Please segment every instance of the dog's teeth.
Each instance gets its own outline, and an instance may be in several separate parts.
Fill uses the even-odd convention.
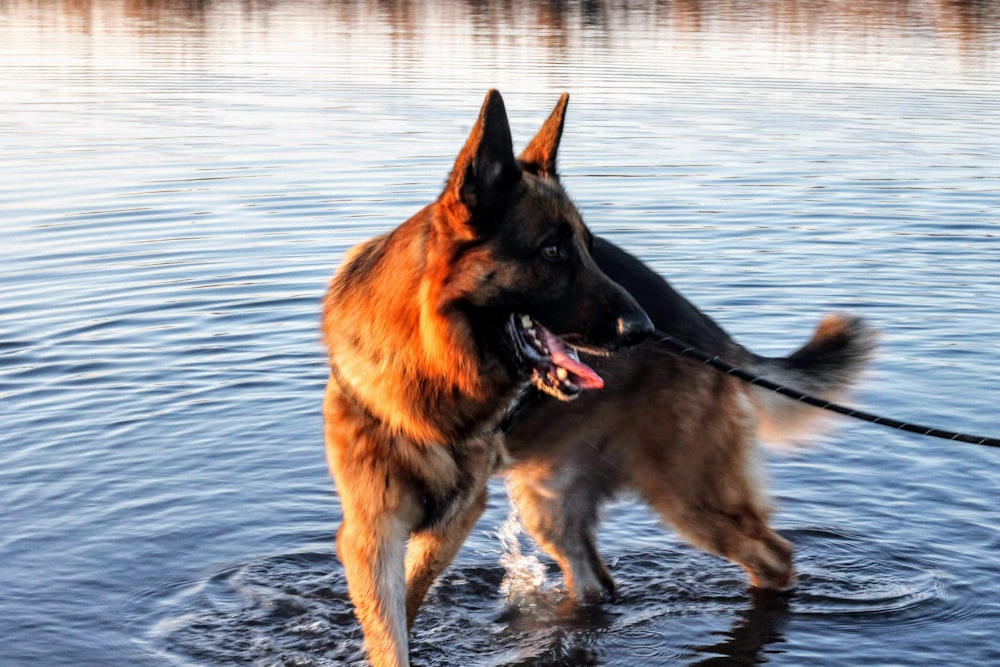
[[[521,326],[527,330],[531,330],[533,326],[533,322],[530,316],[526,315],[521,315]]]
[[[568,372],[565,368],[559,367],[556,372],[557,377],[564,382],[568,377]]]

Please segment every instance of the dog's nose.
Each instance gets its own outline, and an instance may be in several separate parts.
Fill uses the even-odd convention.
[[[626,316],[620,317],[617,324],[618,332],[622,338],[625,345],[634,345],[640,342],[654,332],[654,325],[646,313],[640,309]]]

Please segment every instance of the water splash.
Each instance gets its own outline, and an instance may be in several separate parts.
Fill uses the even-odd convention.
[[[546,567],[538,557],[537,547],[523,545],[522,540],[527,540],[523,524],[514,503],[510,503],[508,516],[498,530],[497,535],[503,552],[500,558],[500,564],[506,570],[499,589],[506,603],[522,611],[537,610],[540,599],[552,597],[558,585],[549,580]]]

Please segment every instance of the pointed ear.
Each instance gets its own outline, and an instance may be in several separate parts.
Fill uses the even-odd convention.
[[[556,163],[558,149],[563,130],[566,110],[569,98],[568,93],[563,93],[556,106],[537,134],[521,154],[519,159],[525,170],[538,175],[558,179]]]
[[[498,90],[489,90],[482,106],[479,117],[455,163],[443,196],[444,202],[457,214],[456,208],[465,210],[465,215],[458,216],[467,220],[488,209],[498,196],[520,178],[520,170],[514,157],[510,128],[503,100]]]

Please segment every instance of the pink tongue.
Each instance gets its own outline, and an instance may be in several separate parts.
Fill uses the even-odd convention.
[[[569,374],[569,380],[582,389],[601,389],[604,385],[604,381],[595,371],[585,364],[570,356],[561,340],[543,327],[539,326],[540,330],[550,354],[553,363],[556,367],[565,369]]]

